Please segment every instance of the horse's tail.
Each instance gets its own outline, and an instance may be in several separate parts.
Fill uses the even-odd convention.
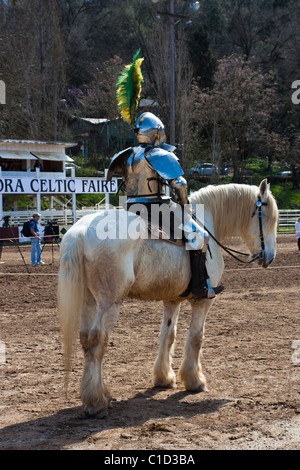
[[[60,246],[60,265],[58,281],[58,308],[61,332],[63,337],[64,352],[66,379],[68,378],[68,372],[70,368],[74,342],[75,337],[78,333],[81,312],[82,312],[86,289],[86,283],[83,259],[83,233],[79,231],[75,232],[72,228],[65,236]]]

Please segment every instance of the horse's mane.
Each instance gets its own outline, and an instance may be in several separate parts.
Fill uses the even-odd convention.
[[[209,213],[212,217],[216,237],[221,241],[241,234],[249,228],[249,223],[257,201],[260,189],[256,186],[252,186],[244,184],[235,184],[230,184],[215,186],[210,185],[195,192],[188,196],[192,204],[204,204],[204,208],[205,214]],[[276,203],[272,195],[269,190],[268,197],[268,207],[263,211],[274,216],[269,218],[269,223],[273,223],[277,221],[277,208]]]

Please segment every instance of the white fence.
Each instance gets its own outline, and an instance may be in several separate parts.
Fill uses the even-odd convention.
[[[45,225],[51,220],[57,221],[57,225],[73,225],[73,211],[70,209],[66,209],[64,210],[50,210],[40,211],[41,216],[40,223],[41,225]],[[32,210],[30,211],[15,211],[3,212],[3,217],[10,216],[10,220],[9,222],[11,226],[21,226],[30,218],[32,218],[32,214],[36,211]],[[78,220],[84,216],[95,212],[99,210],[105,209],[105,205],[97,207],[97,209],[82,209],[76,211],[76,219]]]
[[[67,210],[49,210],[41,211],[41,225],[46,225],[51,220],[57,221],[57,224],[62,226],[73,225],[73,213],[71,209]],[[300,210],[279,210],[278,231],[286,231],[295,232],[295,223],[300,216]],[[3,216],[10,216],[10,226],[22,226],[25,221],[32,217],[33,211],[10,211],[3,213]],[[99,210],[103,210],[107,206],[103,205],[96,208],[91,208],[81,209],[76,211],[76,219],[79,220],[84,216],[95,212]]]
[[[295,223],[300,217],[300,209],[296,209],[298,210],[279,210],[279,212],[278,231],[287,231],[294,232],[295,230]]]

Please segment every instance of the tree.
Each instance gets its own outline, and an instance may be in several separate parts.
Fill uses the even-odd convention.
[[[69,97],[75,98],[75,106],[71,110],[73,115],[75,114],[92,118],[103,118],[115,121],[118,128],[119,136],[122,148],[122,142],[125,142],[126,136],[128,133],[128,125],[121,119],[117,120],[120,114],[117,103],[116,92],[116,83],[121,71],[124,69],[125,65],[120,57],[114,55],[114,57],[104,62],[101,67],[97,68],[95,73],[91,82],[84,92],[80,90],[72,88],[69,92]],[[115,148],[111,150],[114,154],[116,150]]]
[[[104,62],[101,67],[97,68],[93,76],[93,78],[87,89],[84,97],[81,101],[81,107],[86,116],[98,118],[103,117],[110,119],[116,119],[119,115],[116,94],[116,84],[118,76],[125,66],[120,57],[114,55],[114,57]]]
[[[245,61],[240,57],[234,55],[226,58],[219,60],[212,89],[201,89],[197,86],[193,87],[194,105],[194,118],[198,124],[200,131],[205,132],[210,151],[212,162],[219,164],[225,156],[232,158],[234,169],[234,180],[239,180],[243,173],[245,159],[249,156],[250,150],[255,148],[267,152],[267,149],[275,152],[284,150],[280,147],[281,141],[275,131],[270,126],[270,121],[279,108],[279,104],[273,74],[265,74],[253,68],[250,63]]]
[[[50,4],[41,0],[19,0],[10,5],[1,5],[2,46],[0,61],[0,68],[3,73],[7,87],[7,103],[1,117],[1,125],[2,135],[13,138],[58,139],[62,135],[60,101],[64,97],[65,83],[65,60],[64,47],[60,31],[60,9],[58,0],[53,0]]]

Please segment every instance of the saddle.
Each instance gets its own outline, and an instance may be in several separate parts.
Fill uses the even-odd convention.
[[[180,226],[181,222],[177,217],[175,221],[174,219],[168,221],[168,228],[166,228],[166,222],[162,220],[162,217],[159,217],[156,221],[151,215],[151,204],[144,204],[144,211],[140,212],[136,212],[129,203],[126,207],[127,210],[136,214],[143,218],[148,228],[149,238],[152,239],[161,240],[174,245],[181,246],[185,246],[185,240],[183,236],[178,237],[178,233],[181,232],[179,228],[177,228],[177,235],[175,228]]]
[[[159,239],[168,243],[179,246],[185,246],[185,240],[182,238],[179,239],[174,237],[174,232],[172,229],[169,234],[164,229],[162,225],[163,224],[156,224],[152,221],[148,221],[148,231],[151,239]]]

